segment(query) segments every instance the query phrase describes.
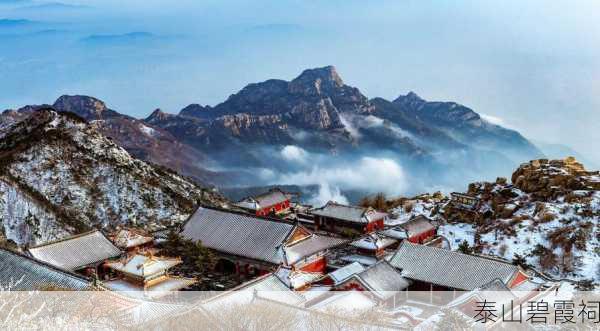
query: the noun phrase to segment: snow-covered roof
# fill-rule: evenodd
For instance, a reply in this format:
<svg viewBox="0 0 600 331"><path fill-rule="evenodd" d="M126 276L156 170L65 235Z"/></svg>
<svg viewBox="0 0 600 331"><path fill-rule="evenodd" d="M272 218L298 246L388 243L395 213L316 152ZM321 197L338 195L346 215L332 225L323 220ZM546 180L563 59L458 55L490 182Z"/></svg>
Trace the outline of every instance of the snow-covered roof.
<svg viewBox="0 0 600 331"><path fill-rule="evenodd" d="M36 259L60 268L64 270L76 270L89 265L119 256L122 252L110 242L100 231L96 230L38 246L29 248L28 252Z"/></svg>
<svg viewBox="0 0 600 331"><path fill-rule="evenodd" d="M289 268L282 267L277 270L275 274L285 285L294 290L302 288L308 285L313 283L322 278L323 278L324 274L322 273L310 272L306 272L299 270L294 271Z"/></svg>
<svg viewBox="0 0 600 331"><path fill-rule="evenodd" d="M347 242L342 239L312 234L308 230L293 224L256 217L250 215L209 208L200 207L192 216L184 226L182 233L184 237L196 241L200 240L203 246L228 254L246 257L271 263L292 265L303 258ZM305 232L306 238L288 244L288 241L297 230Z"/></svg>
<svg viewBox="0 0 600 331"><path fill-rule="evenodd" d="M516 297L506 285L499 279L495 279L490 282L477 289L465 293L452 300L448 305L448 307L455 307L470 303L474 300L480 302L485 300L492 301L503 304L515 299Z"/></svg>
<svg viewBox="0 0 600 331"><path fill-rule="evenodd" d="M385 236L399 240L407 239L409 237L406 230L400 227L396 226L397 227L390 228L380 232L382 233L380 234L386 235Z"/></svg>
<svg viewBox="0 0 600 331"><path fill-rule="evenodd" d="M4 289L30 291L35 290L49 286L53 286L62 289L84 290L92 288L89 280L82 277L35 260L23 255L0 248L0 288Z"/></svg>
<svg viewBox="0 0 600 331"><path fill-rule="evenodd" d="M402 274L386 261L382 260L349 278L357 280L370 290L370 292L380 298L384 299L394 295L394 293L404 290L410 285L410 281L403 277Z"/></svg>
<svg viewBox="0 0 600 331"><path fill-rule="evenodd" d="M497 278L501 280L506 284L514 277L515 273L519 270L517 266L499 261L471 255L464 254L434 247L413 244L404 240L390 260L390 264L401 271L402 275L407 278L457 289L472 290L489 283Z"/></svg>
<svg viewBox="0 0 600 331"><path fill-rule="evenodd" d="M402 224L398 225L398 227L407 231L409 237L433 230L435 230L435 226L431 222L429 219L422 215L420 215L413 218Z"/></svg>
<svg viewBox="0 0 600 331"><path fill-rule="evenodd" d="M271 273L245 283L231 290L207 300L202 306L210 311L214 309L217 310L225 307L229 308L233 305L246 304L252 302L257 297L259 297L287 304L299 306L305 302L304 297L291 289L272 273Z"/></svg>
<svg viewBox="0 0 600 331"><path fill-rule="evenodd" d="M364 266L357 262L353 262L349 264L330 273L329 272L329 277L333 280L335 285L343 282L355 274L361 272L365 270Z"/></svg>
<svg viewBox="0 0 600 331"><path fill-rule="evenodd" d="M342 261L349 262L357 262L363 265L368 266L375 264L378 260L375 257L355 254L351 254L349 255L345 255L340 257L341 262Z"/></svg>
<svg viewBox="0 0 600 331"><path fill-rule="evenodd" d="M248 215L204 207L199 207L183 227L182 237L196 241L201 241L203 246L225 253L264 261L275 264L283 263L283 257L280 248L296 227L292 224L273 221Z"/></svg>
<svg viewBox="0 0 600 331"><path fill-rule="evenodd" d="M383 249L397 243L397 240L389 237L386 237L378 233L371 233L351 243L350 245L359 248L367 250L376 250Z"/></svg>
<svg viewBox="0 0 600 331"><path fill-rule="evenodd" d="M289 200L289 196L279 189L278 188L274 188L265 193L252 197L248 197L234 204L242 208L252 210L257 210L267 208L286 201Z"/></svg>
<svg viewBox="0 0 600 331"><path fill-rule="evenodd" d="M335 202L329 201L325 206L311 210L311 213L314 215L332 218L355 223L369 223L380 219L384 219L389 214L377 211L372 208L368 208L357 206L352 206L340 204Z"/></svg>
<svg viewBox="0 0 600 331"><path fill-rule="evenodd" d="M333 311L334 312L341 312L345 311L349 312L353 312L357 310L369 310L378 305L369 295L359 291L335 291L327 293L328 298L322 300L310 307L312 309L327 312Z"/></svg>
<svg viewBox="0 0 600 331"><path fill-rule="evenodd" d="M116 246L123 248L130 248L139 246L153 241L153 237L143 235L135 231L131 230L122 229L115 235L113 240Z"/></svg>
<svg viewBox="0 0 600 331"><path fill-rule="evenodd" d="M113 291L124 292L123 294L134 298L143 298L150 297L155 298L167 295L169 292L176 291L187 288L197 282L195 279L166 276L161 281L148 287L145 287L135 284L123 279L119 279L101 282L105 287Z"/></svg>
<svg viewBox="0 0 600 331"><path fill-rule="evenodd" d="M285 260L286 264L291 265L297 262L303 258L308 257L319 252L341 245L347 242L345 239L337 238L314 234L291 245L285 245L283 249L285 254Z"/></svg>
<svg viewBox="0 0 600 331"><path fill-rule="evenodd" d="M169 269L183 262L180 260L182 259L170 258L152 257L138 254L130 258L123 259L120 261L112 261L105 264L108 267L119 272L146 279L157 275L164 274Z"/></svg>

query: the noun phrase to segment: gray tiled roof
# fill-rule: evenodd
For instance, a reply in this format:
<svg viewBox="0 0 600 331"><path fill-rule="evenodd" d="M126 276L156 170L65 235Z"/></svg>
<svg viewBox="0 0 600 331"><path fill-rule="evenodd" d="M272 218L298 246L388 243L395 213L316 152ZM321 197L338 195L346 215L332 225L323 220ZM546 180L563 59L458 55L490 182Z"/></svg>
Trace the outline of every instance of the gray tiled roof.
<svg viewBox="0 0 600 331"><path fill-rule="evenodd" d="M387 261L382 260L363 271L355 275L360 281L368 287L371 291L373 293L381 298L386 298L392 295L396 292L404 290L410 285L410 281L405 278L391 265Z"/></svg>
<svg viewBox="0 0 600 331"><path fill-rule="evenodd" d="M356 223L367 223L376 219L385 217L387 214L373 210L373 209L356 206L352 206L344 205L329 201L325 206L311 210L311 214L315 215L333 218Z"/></svg>
<svg viewBox="0 0 600 331"><path fill-rule="evenodd" d="M270 207L283 202L290 198L282 191L278 189L272 189L267 192L253 197L249 197L242 200L234 204L237 206L248 209L255 210Z"/></svg>
<svg viewBox="0 0 600 331"><path fill-rule="evenodd" d="M390 260L390 264L399 269L403 276L407 278L463 290L472 290L487 284L497 278L502 280L505 284L509 282L517 271L518 267L511 264L476 256L464 254L430 246L417 245L404 241Z"/></svg>
<svg viewBox="0 0 600 331"><path fill-rule="evenodd" d="M409 237L415 235L435 229L435 228L427 218L423 215L419 215L398 226L408 232Z"/></svg>
<svg viewBox="0 0 600 331"><path fill-rule="evenodd" d="M305 300L299 292L295 292L287 286L274 274L271 273L266 275L256 278L228 291L213 297L203 303L203 307L210 311L222 309L223 306L229 308L230 306L248 303L258 297L288 304L295 305L301 305Z"/></svg>
<svg viewBox="0 0 600 331"><path fill-rule="evenodd" d="M289 199L288 198L285 193L278 189L273 189L268 192L254 197L254 200L256 200L262 209L263 208L268 207L285 201Z"/></svg>
<svg viewBox="0 0 600 331"><path fill-rule="evenodd" d="M241 256L277 264L284 262L280 247L295 228L292 224L277 222L246 215L208 208L200 207L190 218L183 227L182 236L195 241L201 241L204 246L224 253Z"/></svg>
<svg viewBox="0 0 600 331"><path fill-rule="evenodd" d="M88 265L93 264L111 258L119 256L122 252L116 247L99 231L92 231L90 232L31 248L28 251L34 258L41 261L65 270L76 270Z"/></svg>
<svg viewBox="0 0 600 331"><path fill-rule="evenodd" d="M356 274L365 270L364 266L357 262L354 262L329 273L329 277L333 280L335 285L336 285L346 280Z"/></svg>
<svg viewBox="0 0 600 331"><path fill-rule="evenodd" d="M287 264L293 264L303 258L339 245L340 245L348 241L347 240L313 234L309 238L301 240L300 242L284 247Z"/></svg>
<svg viewBox="0 0 600 331"><path fill-rule="evenodd" d="M8 287L12 290L36 290L48 286L54 286L59 288L79 290L89 289L91 284L87 279L68 273L25 256L2 249L0 249L0 287L4 288Z"/></svg>

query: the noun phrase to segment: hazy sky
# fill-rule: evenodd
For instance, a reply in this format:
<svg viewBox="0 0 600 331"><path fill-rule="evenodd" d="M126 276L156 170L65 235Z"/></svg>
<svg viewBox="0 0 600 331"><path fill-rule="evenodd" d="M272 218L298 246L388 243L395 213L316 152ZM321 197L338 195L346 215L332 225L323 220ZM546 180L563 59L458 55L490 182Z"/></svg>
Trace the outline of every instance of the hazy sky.
<svg viewBox="0 0 600 331"><path fill-rule="evenodd" d="M155 107L175 113L189 103L216 104L249 83L274 78L292 79L306 68L334 64L347 84L358 87L369 97L381 96L390 99L412 90L426 99L456 101L501 121L534 140L567 144L600 164L600 150L594 146L600 139L600 15L599 1L406 1L312 0L296 1L130 0L66 1L0 0L0 19L26 19L30 22L0 21L0 109L17 107L25 104L52 103L60 94L88 94L102 99L113 109L139 117L146 117Z"/></svg>

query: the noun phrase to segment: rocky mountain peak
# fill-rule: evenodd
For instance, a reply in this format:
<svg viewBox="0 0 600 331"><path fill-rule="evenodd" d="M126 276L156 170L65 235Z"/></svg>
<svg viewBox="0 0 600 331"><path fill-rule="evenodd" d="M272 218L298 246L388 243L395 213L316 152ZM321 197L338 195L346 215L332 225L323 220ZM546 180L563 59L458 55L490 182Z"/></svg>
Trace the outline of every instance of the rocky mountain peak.
<svg viewBox="0 0 600 331"><path fill-rule="evenodd" d="M157 108L144 120L149 123L160 122L174 117L177 115L169 114L165 112L164 112L159 108Z"/></svg>
<svg viewBox="0 0 600 331"><path fill-rule="evenodd" d="M181 110L179 113L180 116L197 117L201 118L207 111L211 109L211 107L209 106L203 106L199 104L190 104Z"/></svg>
<svg viewBox="0 0 600 331"><path fill-rule="evenodd" d="M304 70L299 76L290 82L290 91L293 93L301 93L307 95L315 94L318 95L343 87L344 83L334 66L328 66L324 67Z"/></svg>
<svg viewBox="0 0 600 331"><path fill-rule="evenodd" d="M63 95L57 99L53 106L56 110L66 112L74 113L89 121L90 120L103 119L101 118L110 117L109 110L104 102L93 97L80 95Z"/></svg>
<svg viewBox="0 0 600 331"><path fill-rule="evenodd" d="M393 101L394 103L407 106L417 106L427 102L414 92L410 91L409 93L405 95L401 95Z"/></svg>

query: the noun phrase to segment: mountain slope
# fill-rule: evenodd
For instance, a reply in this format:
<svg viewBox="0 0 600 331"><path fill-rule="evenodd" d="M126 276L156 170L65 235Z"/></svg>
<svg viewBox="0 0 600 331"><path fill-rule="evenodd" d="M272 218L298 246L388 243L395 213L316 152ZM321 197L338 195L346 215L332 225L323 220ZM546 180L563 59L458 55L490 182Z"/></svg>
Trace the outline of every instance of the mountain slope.
<svg viewBox="0 0 600 331"><path fill-rule="evenodd" d="M92 123L104 135L109 137L135 157L145 161L167 167L193 179L202 185L213 184L220 178L219 174L205 169L211 162L205 154L181 142L167 131L131 117L121 114L114 110L108 108L104 102L93 97L77 95L73 96L63 95L56 100L53 107L59 111L74 113Z"/></svg>
<svg viewBox="0 0 600 331"><path fill-rule="evenodd" d="M572 157L563 160L535 160L523 164L515 170L512 176L512 184L501 178L493 182L477 182L470 184L466 194L480 199L475 209L479 213L479 217L462 209L453 208L448 199L434 199L430 196L422 196L404 202L404 207L394 210L398 223L420 212L443 222L439 232L448 239L455 250L465 240L476 253L496 256L530 266L555 278L566 278L574 280L591 280L600 285L600 264L597 259L600 252L600 171L588 171Z"/></svg>
<svg viewBox="0 0 600 331"><path fill-rule="evenodd" d="M431 128L445 133L452 139L469 146L480 149L500 151L518 162L543 155L534 145L517 132L485 121L476 112L469 108L453 102L430 102L424 100L414 93L410 93L404 96L400 96L392 102L397 111L401 112L413 122L420 122L425 123Z"/></svg>
<svg viewBox="0 0 600 331"><path fill-rule="evenodd" d="M133 158L123 149L99 133L96 128L74 115L43 109L31 114L27 119L10 127L0 141L0 216L2 221L4 236L20 245L41 243L71 233L77 233L92 227L110 228L123 224L137 225L152 229L184 221L198 203L221 204L225 199L211 191L203 189L170 171L152 166Z"/></svg>

